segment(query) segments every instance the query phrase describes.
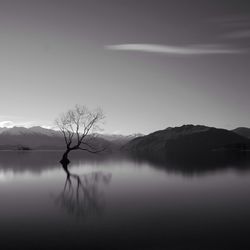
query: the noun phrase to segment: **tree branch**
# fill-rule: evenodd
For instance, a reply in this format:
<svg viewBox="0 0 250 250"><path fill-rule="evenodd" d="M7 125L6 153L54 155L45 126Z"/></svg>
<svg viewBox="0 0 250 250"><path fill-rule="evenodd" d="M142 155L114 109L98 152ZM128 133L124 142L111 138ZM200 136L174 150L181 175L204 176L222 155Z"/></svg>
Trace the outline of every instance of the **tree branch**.
<svg viewBox="0 0 250 250"><path fill-rule="evenodd" d="M78 149L89 152L90 153L95 153L93 154L98 153L105 151L107 149L103 148L104 149L94 151L89 149L85 148L78 147Z"/></svg>
<svg viewBox="0 0 250 250"><path fill-rule="evenodd" d="M92 153L97 153L105 150L95 150L94 146L90 145L86 140L86 136L92 131L99 128L98 123L104 118L103 114L101 110L90 111L84 106L76 105L75 108L70 110L63 114L62 114L60 118L56 120L56 124L62 133L66 145L68 150L74 150L79 149L91 152ZM81 144L86 146L89 148L81 148Z"/></svg>

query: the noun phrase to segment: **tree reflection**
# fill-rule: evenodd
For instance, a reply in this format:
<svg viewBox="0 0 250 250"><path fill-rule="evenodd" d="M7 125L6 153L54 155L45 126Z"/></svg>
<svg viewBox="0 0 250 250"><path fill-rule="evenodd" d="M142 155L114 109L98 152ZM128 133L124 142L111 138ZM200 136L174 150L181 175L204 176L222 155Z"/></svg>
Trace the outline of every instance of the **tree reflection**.
<svg viewBox="0 0 250 250"><path fill-rule="evenodd" d="M67 166L63 166L66 173L66 178L63 190L60 194L56 199L56 203L63 208L69 213L74 215L78 217L87 217L91 215L96 215L100 214L103 210L105 203L104 194L99 189L98 184L108 184L111 180L112 175L110 173L106 174L102 172L93 172L86 174L80 175L69 172Z"/></svg>

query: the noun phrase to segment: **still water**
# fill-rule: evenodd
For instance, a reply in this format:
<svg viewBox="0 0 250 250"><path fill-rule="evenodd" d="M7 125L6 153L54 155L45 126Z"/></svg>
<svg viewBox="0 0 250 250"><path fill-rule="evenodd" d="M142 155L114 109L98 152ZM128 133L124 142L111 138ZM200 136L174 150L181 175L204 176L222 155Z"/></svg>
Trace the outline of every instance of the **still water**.
<svg viewBox="0 0 250 250"><path fill-rule="evenodd" d="M51 151L17 152L5 151L0 153L0 239L1 249L54 249L58 248L79 249L229 249L250 249L250 164L248 159L242 159L238 161L212 162L208 164L196 163L191 164L175 163L162 164L130 158L121 155L93 156L76 154L72 156L72 161L69 168L72 175L69 180L59 163L61 152Z"/></svg>

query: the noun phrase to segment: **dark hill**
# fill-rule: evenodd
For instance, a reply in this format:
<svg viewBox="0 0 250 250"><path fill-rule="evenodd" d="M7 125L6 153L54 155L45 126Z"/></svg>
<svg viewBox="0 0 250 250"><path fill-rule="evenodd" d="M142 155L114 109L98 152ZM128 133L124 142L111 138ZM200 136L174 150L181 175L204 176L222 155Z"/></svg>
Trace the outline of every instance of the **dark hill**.
<svg viewBox="0 0 250 250"><path fill-rule="evenodd" d="M233 130L232 131L237 134L248 138L250 139L250 128L242 127L238 127L240 128L237 128Z"/></svg>
<svg viewBox="0 0 250 250"><path fill-rule="evenodd" d="M124 148L134 153L154 155L160 154L175 153L187 153L210 152L217 150L246 150L249 146L249 139L241 136L231 131L198 125L197 126L191 125L184 125L180 127L168 128L164 130L157 131L146 136L139 137L135 139L130 141Z"/></svg>

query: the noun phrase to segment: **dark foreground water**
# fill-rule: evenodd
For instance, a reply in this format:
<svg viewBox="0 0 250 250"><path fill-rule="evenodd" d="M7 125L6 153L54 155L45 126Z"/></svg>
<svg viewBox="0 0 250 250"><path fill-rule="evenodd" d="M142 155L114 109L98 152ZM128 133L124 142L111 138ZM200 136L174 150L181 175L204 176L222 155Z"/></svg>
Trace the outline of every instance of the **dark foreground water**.
<svg viewBox="0 0 250 250"><path fill-rule="evenodd" d="M70 167L70 171L75 174L69 180L58 162L61 152L0 152L0 249L136 249L250 249L250 163L244 156L232 161L190 162L181 161L162 164L151 161L132 160L124 156L101 156L93 157L86 155L82 157L75 155Z"/></svg>

